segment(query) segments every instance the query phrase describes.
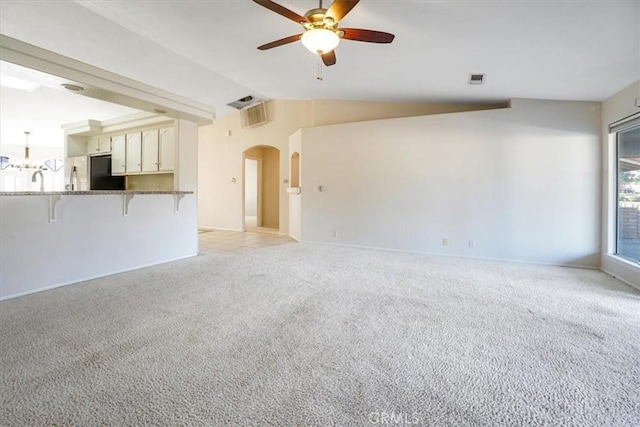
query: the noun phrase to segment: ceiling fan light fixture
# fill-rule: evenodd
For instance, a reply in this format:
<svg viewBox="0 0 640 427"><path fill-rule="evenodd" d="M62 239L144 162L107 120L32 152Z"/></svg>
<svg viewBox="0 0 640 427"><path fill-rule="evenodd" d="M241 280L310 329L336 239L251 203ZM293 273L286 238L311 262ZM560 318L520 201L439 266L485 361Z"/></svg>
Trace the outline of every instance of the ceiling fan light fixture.
<svg viewBox="0 0 640 427"><path fill-rule="evenodd" d="M301 39L302 44L309 50L314 53L321 55L331 51L338 46L340 39L336 32L322 28L307 30L302 36Z"/></svg>

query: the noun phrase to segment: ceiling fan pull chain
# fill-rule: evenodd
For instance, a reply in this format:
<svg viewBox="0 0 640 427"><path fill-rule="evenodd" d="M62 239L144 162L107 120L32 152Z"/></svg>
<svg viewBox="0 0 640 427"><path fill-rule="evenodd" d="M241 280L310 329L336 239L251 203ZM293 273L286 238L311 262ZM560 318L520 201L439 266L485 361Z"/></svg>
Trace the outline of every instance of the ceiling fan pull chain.
<svg viewBox="0 0 640 427"><path fill-rule="evenodd" d="M319 60L318 62L318 73L316 79L319 81L323 81L322 68L322 64Z"/></svg>

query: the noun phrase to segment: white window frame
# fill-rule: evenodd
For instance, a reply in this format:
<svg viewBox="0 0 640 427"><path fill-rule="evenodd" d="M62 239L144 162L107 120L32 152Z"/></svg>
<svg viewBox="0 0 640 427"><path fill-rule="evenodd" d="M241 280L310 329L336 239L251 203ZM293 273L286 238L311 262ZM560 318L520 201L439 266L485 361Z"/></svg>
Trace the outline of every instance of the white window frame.
<svg viewBox="0 0 640 427"><path fill-rule="evenodd" d="M617 133L640 124L640 113L636 113L609 125L605 149L607 161L605 165L605 186L604 211L605 217L603 241L602 270L638 288L636 279L640 274L640 264L616 255L617 243L618 171Z"/></svg>

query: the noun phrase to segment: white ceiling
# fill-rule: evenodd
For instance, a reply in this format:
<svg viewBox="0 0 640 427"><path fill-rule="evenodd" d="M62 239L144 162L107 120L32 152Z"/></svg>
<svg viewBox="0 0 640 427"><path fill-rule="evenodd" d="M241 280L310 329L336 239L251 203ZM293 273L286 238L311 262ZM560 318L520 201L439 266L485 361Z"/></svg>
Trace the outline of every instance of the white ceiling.
<svg viewBox="0 0 640 427"><path fill-rule="evenodd" d="M268 98L322 98L424 102L447 101L500 101L518 97L548 99L585 100L603 100L640 78L640 0L548 0L459 0L437 1L402 0L362 0L341 23L342 27L368 28L394 33L397 39L390 45L377 45L343 40L336 50L338 64L323 70L324 81L316 80L318 58L298 43L258 52L258 45L301 32L299 25L248 0L213 1L197 0L156 1L76 0L79 4L133 32ZM281 0L280 4L300 14L318 5L314 0ZM468 73L487 73L486 86L468 86Z"/></svg>
<svg viewBox="0 0 640 427"><path fill-rule="evenodd" d="M262 52L256 46L303 31L299 25L248 0L103 0L41 1L1 0L0 27L3 34L215 107L218 117L234 111L225 104L249 94L280 99L341 99L422 102L489 102L520 98L602 101L640 78L640 0L362 0L341 23L342 27L366 28L394 33L397 37L390 46L344 41L336 48L337 65L323 69L323 81L316 80L319 60L298 42ZM300 14L318 5L314 0L282 0L278 3ZM486 85L472 87L466 83L470 73L486 73Z"/></svg>

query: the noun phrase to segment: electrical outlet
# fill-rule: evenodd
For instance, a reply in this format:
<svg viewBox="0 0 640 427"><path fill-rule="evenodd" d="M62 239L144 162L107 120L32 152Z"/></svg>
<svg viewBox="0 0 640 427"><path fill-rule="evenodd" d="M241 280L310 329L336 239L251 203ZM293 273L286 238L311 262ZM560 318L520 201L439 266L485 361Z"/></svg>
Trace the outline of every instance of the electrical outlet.
<svg viewBox="0 0 640 427"><path fill-rule="evenodd" d="M442 241L442 246L448 246L448 240L447 238L443 238Z"/></svg>
<svg viewBox="0 0 640 427"><path fill-rule="evenodd" d="M333 237L336 238L338 237L338 233L337 231L333 231Z"/></svg>
<svg viewBox="0 0 640 427"><path fill-rule="evenodd" d="M468 245L470 249L473 249L475 246L475 242L473 240L469 240Z"/></svg>

